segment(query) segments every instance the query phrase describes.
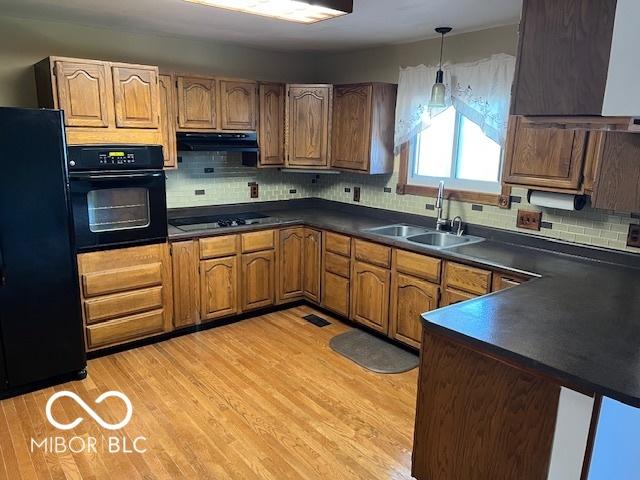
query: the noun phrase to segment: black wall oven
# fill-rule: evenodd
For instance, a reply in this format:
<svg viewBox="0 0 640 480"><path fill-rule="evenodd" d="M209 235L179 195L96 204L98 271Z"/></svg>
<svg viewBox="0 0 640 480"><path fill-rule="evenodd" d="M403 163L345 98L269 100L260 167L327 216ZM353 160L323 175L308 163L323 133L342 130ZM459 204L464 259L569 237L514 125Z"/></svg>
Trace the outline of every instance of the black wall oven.
<svg viewBox="0 0 640 480"><path fill-rule="evenodd" d="M161 146L140 146L107 145L103 146L68 146L69 178L77 248L80 252L133 245L163 242L167 240L166 190Z"/></svg>

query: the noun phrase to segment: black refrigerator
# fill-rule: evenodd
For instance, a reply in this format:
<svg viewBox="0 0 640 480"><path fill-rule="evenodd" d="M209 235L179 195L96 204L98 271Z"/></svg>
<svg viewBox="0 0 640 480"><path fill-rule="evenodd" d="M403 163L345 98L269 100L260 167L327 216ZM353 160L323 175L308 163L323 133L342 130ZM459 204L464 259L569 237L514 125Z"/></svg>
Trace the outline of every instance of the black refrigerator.
<svg viewBox="0 0 640 480"><path fill-rule="evenodd" d="M0 108L0 397L35 386L85 374L86 362L71 211L66 168L66 145L62 112L55 110Z"/></svg>

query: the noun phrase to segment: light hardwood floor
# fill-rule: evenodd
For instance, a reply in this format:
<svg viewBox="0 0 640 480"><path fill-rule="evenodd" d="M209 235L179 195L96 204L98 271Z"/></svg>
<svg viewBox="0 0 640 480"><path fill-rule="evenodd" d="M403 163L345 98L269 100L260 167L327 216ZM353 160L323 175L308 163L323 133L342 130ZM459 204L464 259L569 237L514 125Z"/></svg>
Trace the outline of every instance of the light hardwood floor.
<svg viewBox="0 0 640 480"><path fill-rule="evenodd" d="M0 479L225 479L349 479L409 479L418 369L400 375L373 374L330 350L329 338L350 328L331 318L332 325L320 329L299 318L315 310L302 306L89 361L87 379L0 401ZM97 438L99 443L107 436L146 437L146 453L111 454L98 448L98 453L43 454L41 450L30 451L30 438L40 440L49 436ZM132 421L120 431L105 431L71 399L62 398L53 405L54 418L63 423L81 416L86 419L74 429L66 432L54 429L45 418L45 404L53 392L64 390L74 391L105 420L115 424L122 419L126 406L114 397L97 406L93 400L110 389L124 392L134 405Z"/></svg>

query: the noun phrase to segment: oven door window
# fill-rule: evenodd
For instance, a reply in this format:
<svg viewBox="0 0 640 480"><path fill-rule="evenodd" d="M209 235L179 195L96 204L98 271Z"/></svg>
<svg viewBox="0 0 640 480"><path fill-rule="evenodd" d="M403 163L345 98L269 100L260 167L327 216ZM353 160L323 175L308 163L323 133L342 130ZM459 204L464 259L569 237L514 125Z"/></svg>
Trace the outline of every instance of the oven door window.
<svg viewBox="0 0 640 480"><path fill-rule="evenodd" d="M87 193L87 206L90 231L96 233L135 229L149 227L151 220L150 209L149 192L147 188L137 188L112 188L92 190Z"/></svg>

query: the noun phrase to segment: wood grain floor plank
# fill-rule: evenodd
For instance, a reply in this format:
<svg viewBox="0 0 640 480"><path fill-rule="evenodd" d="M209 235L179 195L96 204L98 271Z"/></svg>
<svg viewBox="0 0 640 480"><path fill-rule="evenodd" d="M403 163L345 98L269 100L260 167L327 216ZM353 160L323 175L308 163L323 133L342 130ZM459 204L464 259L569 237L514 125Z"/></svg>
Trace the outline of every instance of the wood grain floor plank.
<svg viewBox="0 0 640 480"><path fill-rule="evenodd" d="M352 328L308 306L300 306L89 361L88 378L0 402L0 478L60 480L145 479L254 479L410 479L410 463L417 384L417 370L397 375L382 375L371 372L330 350L329 339ZM146 438L146 453L111 454L105 451L57 454L29 451L27 437L44 437L52 435L94 437L102 442L114 434L129 441L141 436ZM106 421L115 423L122 418L124 406L115 398L95 406L95 399L109 389L124 392L133 404L133 417L127 426L116 432L103 429L70 399L60 399L54 407L54 415L63 423L82 416L85 420L70 432L60 432L47 422L43 409L51 393L69 389L88 403ZM332 324L320 329L301 318L311 312L328 319Z"/></svg>

